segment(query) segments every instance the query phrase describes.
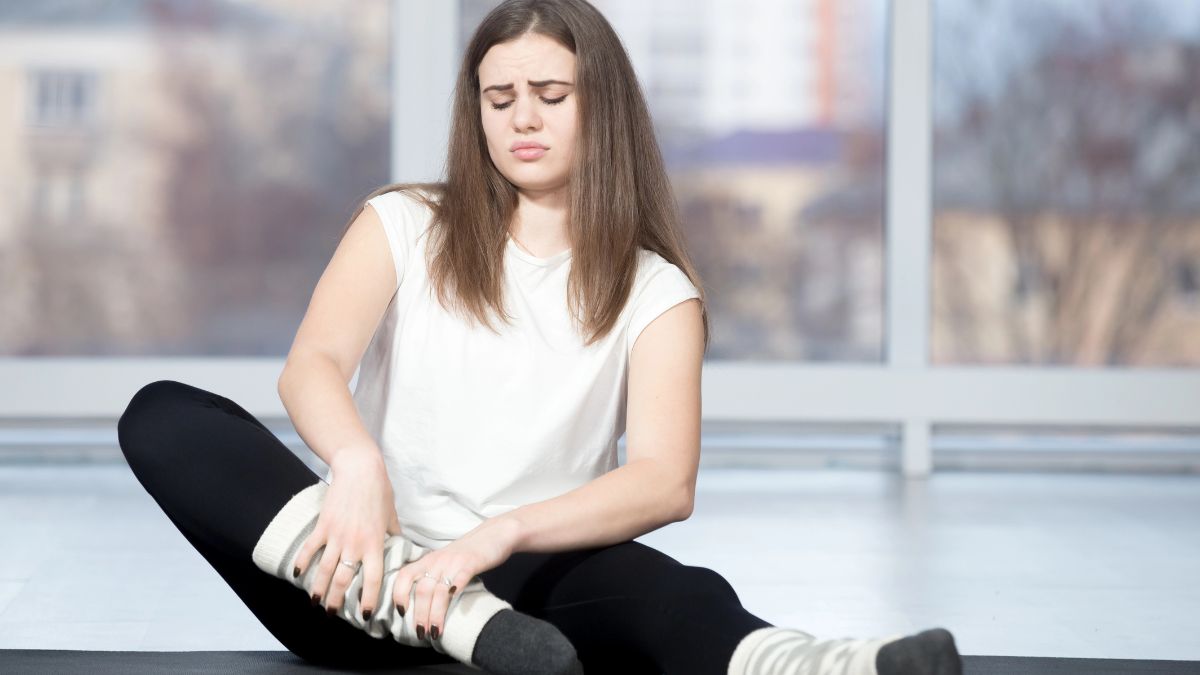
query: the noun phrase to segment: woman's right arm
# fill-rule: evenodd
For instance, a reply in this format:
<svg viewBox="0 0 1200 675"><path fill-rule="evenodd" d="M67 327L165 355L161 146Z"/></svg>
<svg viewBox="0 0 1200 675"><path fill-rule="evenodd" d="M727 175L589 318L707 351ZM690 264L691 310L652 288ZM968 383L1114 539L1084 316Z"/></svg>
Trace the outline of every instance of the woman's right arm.
<svg viewBox="0 0 1200 675"><path fill-rule="evenodd" d="M319 352L298 352L293 348L278 382L278 393L297 432L307 445L332 469L349 455L358 455L360 459L372 456L379 457L380 452L376 442L367 431L359 415L341 367L332 357Z"/></svg>
<svg viewBox="0 0 1200 675"><path fill-rule="evenodd" d="M379 447L364 426L349 389L350 380L394 292L396 284L396 271L384 227L373 207L367 206L350 225L318 282L278 380L278 393L300 438L331 468L331 479L316 527L298 553L301 575L315 554L324 545L313 588L328 610L337 611L354 572L337 562L342 559L362 561L363 582L362 611L375 610L382 582L383 546L387 534L401 534L391 488Z"/></svg>

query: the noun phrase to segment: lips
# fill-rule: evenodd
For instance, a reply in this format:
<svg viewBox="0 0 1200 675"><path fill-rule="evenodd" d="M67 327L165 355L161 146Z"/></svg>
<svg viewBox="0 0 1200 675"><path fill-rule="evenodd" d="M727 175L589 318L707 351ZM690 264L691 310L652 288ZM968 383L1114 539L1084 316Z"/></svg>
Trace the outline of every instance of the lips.
<svg viewBox="0 0 1200 675"><path fill-rule="evenodd" d="M537 160L546 154L547 149L539 147L524 147L513 151L513 155L519 159L524 160Z"/></svg>
<svg viewBox="0 0 1200 675"><path fill-rule="evenodd" d="M510 151L515 151L526 148L534 148L543 150L548 149L548 147L540 143L532 141L520 141L513 143L510 147Z"/></svg>

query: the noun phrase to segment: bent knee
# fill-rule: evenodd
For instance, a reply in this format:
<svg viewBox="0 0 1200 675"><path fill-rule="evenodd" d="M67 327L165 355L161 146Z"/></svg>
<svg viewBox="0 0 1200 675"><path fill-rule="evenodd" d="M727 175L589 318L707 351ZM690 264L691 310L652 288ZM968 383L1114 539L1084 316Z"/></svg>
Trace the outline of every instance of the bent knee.
<svg viewBox="0 0 1200 675"><path fill-rule="evenodd" d="M134 395L117 421L118 443L127 460L132 461L140 449L152 444L152 437L170 423L169 414L177 402L194 392L195 388L184 383L172 380L158 380L142 386Z"/></svg>

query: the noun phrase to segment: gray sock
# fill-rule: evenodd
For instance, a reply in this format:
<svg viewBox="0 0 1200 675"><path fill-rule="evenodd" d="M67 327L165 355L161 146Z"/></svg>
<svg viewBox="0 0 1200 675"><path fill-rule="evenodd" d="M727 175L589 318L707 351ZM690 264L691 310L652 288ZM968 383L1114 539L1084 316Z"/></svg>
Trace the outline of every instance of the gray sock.
<svg viewBox="0 0 1200 675"><path fill-rule="evenodd" d="M962 675L962 662L951 633L943 628L933 628L884 645L877 654L876 667L879 675Z"/></svg>
<svg viewBox="0 0 1200 675"><path fill-rule="evenodd" d="M471 657L472 663L496 675L582 675L583 671L573 646L557 628L548 622L510 609L502 609L489 619L480 632Z"/></svg>

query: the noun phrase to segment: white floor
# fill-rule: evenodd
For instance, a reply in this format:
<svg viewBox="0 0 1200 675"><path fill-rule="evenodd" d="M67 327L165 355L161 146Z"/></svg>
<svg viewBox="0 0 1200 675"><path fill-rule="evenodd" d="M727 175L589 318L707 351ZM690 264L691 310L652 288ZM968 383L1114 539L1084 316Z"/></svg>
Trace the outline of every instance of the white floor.
<svg viewBox="0 0 1200 675"><path fill-rule="evenodd" d="M939 472L927 480L906 481L895 474L860 470L713 469L703 469L694 517L639 538L685 563L712 567L730 581L749 610L775 624L800 628L822 637L883 635L941 626L953 631L963 654L1200 660L1200 476L1155 476ZM135 650L238 650L283 649L172 526L123 463L68 465L0 465L0 648Z"/></svg>

